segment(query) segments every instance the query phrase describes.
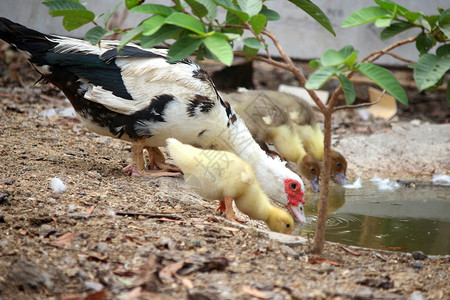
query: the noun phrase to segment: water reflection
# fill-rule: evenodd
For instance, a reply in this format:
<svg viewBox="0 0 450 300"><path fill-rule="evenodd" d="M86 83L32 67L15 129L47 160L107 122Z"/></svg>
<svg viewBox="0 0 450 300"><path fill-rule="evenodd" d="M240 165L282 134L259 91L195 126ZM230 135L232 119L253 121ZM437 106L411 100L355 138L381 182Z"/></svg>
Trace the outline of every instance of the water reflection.
<svg viewBox="0 0 450 300"><path fill-rule="evenodd" d="M384 249L410 252L418 250L428 254L450 254L450 188L441 186L415 187L410 188L402 187L392 191L379 191L375 184L365 179L362 189L345 189L336 185L331 186L329 200L329 216L327 222L326 240L346 244L378 249ZM307 194L308 203L305 208L308 224L303 230L302 235L315 231L317 208L320 197L316 194Z"/></svg>

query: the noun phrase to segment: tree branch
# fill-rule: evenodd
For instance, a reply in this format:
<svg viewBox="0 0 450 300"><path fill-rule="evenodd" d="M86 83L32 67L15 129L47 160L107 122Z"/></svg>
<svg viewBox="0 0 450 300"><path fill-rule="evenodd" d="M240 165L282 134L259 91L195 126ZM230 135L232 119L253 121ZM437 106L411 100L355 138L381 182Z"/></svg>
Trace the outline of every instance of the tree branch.
<svg viewBox="0 0 450 300"><path fill-rule="evenodd" d="M269 30L265 29L261 32L270 38L277 49L281 56L288 66L288 68L284 68L291 72L295 75L297 79L303 87L306 85L306 78L301 70L297 67L295 65L292 60L287 54L284 50L276 37ZM312 90L306 89L306 90L311 97L322 112L323 113L328 110L326 106L319 98L316 93Z"/></svg>
<svg viewBox="0 0 450 300"><path fill-rule="evenodd" d="M363 107L371 106L376 104L379 103L382 97L385 93L385 90L383 90L381 94L376 101L368 103L365 103L353 105L347 105L335 107L333 110L333 112L344 109L353 109Z"/></svg>
<svg viewBox="0 0 450 300"><path fill-rule="evenodd" d="M364 58L361 62L365 62L365 61L369 62L373 62L385 54L389 54L389 52L393 49L403 45L406 44L414 42L416 39L416 37L412 37L395 43L388 47L384 49L379 51L373 52Z"/></svg>

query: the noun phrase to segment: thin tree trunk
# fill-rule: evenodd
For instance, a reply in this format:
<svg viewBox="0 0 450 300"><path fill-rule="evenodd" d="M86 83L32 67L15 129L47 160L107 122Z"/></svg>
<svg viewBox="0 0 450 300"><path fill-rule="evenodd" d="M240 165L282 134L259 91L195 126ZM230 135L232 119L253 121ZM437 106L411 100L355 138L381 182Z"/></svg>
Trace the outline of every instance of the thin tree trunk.
<svg viewBox="0 0 450 300"><path fill-rule="evenodd" d="M324 156L323 165L322 178L320 186L320 198L319 207L318 218L314 240L313 249L314 253L321 253L324 247L325 231L326 224L327 218L329 186L330 178L330 160L331 138L332 109L328 108L327 111L322 111L324 115Z"/></svg>

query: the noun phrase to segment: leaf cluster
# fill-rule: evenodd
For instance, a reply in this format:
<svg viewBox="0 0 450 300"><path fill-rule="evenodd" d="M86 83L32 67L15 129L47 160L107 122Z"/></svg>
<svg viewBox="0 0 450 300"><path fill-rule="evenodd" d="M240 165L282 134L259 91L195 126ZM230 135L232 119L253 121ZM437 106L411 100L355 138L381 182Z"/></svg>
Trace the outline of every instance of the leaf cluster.
<svg viewBox="0 0 450 300"><path fill-rule="evenodd" d="M262 0L174 0L172 5L146 4L141 0L125 0L125 6L132 13L150 15L136 27L131 29L107 28L111 17L121 4L120 3L107 13L97 16L77 0L44 0L44 4L49 8L49 13L53 16L62 16L65 29L72 30L92 22L95 26L86 33L85 39L95 44L107 35L116 34L122 34L119 49L132 40L140 40L143 47L149 48L170 40L174 40L169 49L169 56L171 61L179 60L195 53L198 59L209 58L231 65L234 56L232 48L234 42L242 39L244 45L243 52L251 56L256 55L259 50L264 50L268 47L263 38L262 34L268 22L279 20L280 16L277 12L268 8ZM322 25L325 29L334 34L331 23L324 13L314 4L308 0L289 0L293 4L302 9ZM218 6L226 10L225 20L218 20L217 15ZM245 30L250 31L253 37L241 38ZM103 16L103 24L99 25L95 20Z"/></svg>
<svg viewBox="0 0 450 300"><path fill-rule="evenodd" d="M365 7L349 15L342 23L342 27L349 27L356 26L373 22L376 27L384 28L381 32L380 38L384 40L388 39L400 33L413 28L419 28L420 32L416 37L415 44L420 56L416 64L411 65L414 69L414 78L419 90L426 90L433 91L444 82L444 77L450 68L450 9L445 9L438 8L438 14L432 15L426 15L420 12L411 11L404 7L388 0L375 0L376 6ZM447 99L450 104L450 89L447 84ZM435 53L430 52L435 49Z"/></svg>

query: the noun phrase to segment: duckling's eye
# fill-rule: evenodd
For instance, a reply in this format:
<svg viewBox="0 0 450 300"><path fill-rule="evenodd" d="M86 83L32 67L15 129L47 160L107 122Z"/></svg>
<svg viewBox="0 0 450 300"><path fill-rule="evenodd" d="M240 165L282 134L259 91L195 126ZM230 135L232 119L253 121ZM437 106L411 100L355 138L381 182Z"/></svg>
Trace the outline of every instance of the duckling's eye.
<svg viewBox="0 0 450 300"><path fill-rule="evenodd" d="M337 165L337 167L341 167L343 165L339 162L335 165Z"/></svg>
<svg viewBox="0 0 450 300"><path fill-rule="evenodd" d="M286 224L286 227L289 228L290 226L290 224Z"/></svg>
<svg viewBox="0 0 450 300"><path fill-rule="evenodd" d="M293 181L290 185L290 187L292 190L296 190L297 188L297 184L294 182Z"/></svg>
<svg viewBox="0 0 450 300"><path fill-rule="evenodd" d="M315 168L310 168L311 173L315 173Z"/></svg>

